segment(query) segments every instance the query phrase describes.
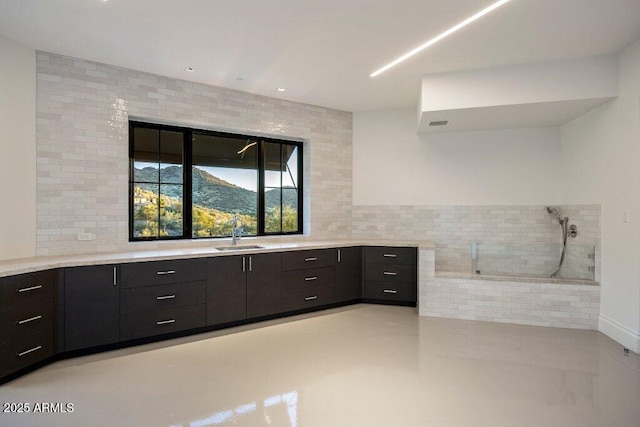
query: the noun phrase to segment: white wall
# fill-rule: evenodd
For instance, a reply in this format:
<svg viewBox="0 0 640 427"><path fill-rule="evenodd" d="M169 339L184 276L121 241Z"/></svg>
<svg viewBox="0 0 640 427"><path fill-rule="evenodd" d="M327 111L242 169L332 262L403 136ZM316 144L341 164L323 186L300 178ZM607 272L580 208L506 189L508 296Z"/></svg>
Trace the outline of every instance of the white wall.
<svg viewBox="0 0 640 427"><path fill-rule="evenodd" d="M560 137L558 128L521 129L433 134L421 136L416 135L416 118L414 109L388 111L353 113L353 205L446 205L557 204L561 202L560 177Z"/></svg>
<svg viewBox="0 0 640 427"><path fill-rule="evenodd" d="M0 260L34 256L36 251L36 108L36 78L35 51L0 35L0 124L2 134L0 141L0 193L4 202L0 212Z"/></svg>
<svg viewBox="0 0 640 427"><path fill-rule="evenodd" d="M599 329L603 332L636 352L640 351L640 124L640 40L620 53L619 74L619 98L568 123L561 129L562 165L564 173L564 198L567 203L600 203L602 207L601 216L601 278L602 296ZM622 220L628 211L629 222Z"/></svg>
<svg viewBox="0 0 640 427"><path fill-rule="evenodd" d="M613 56L601 56L588 58L472 70L429 75L422 78L421 107L423 111L473 108L519 104L529 104L547 102L611 97L617 95L617 58Z"/></svg>

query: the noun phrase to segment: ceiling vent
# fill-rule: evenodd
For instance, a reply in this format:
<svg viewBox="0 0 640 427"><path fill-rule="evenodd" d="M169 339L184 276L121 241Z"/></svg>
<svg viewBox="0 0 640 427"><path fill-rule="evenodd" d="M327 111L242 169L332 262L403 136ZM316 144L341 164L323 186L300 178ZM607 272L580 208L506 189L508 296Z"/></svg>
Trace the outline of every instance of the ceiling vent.
<svg viewBox="0 0 640 427"><path fill-rule="evenodd" d="M448 124L448 120L443 120L439 121L431 121L429 124L430 127L441 126L445 126Z"/></svg>

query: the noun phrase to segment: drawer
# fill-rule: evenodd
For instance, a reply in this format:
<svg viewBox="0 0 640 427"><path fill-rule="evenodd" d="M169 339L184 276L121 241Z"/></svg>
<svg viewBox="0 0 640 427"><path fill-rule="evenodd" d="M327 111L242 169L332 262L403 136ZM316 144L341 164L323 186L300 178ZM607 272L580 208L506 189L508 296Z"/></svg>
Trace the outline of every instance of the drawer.
<svg viewBox="0 0 640 427"><path fill-rule="evenodd" d="M319 249L317 250L309 250L289 252L284 252L282 255L282 270L285 271L334 266L336 263L337 251L334 249Z"/></svg>
<svg viewBox="0 0 640 427"><path fill-rule="evenodd" d="M23 336L32 334L46 328L53 328L55 324L54 317L54 300L50 299L31 304L18 306L0 313L0 344Z"/></svg>
<svg viewBox="0 0 640 427"><path fill-rule="evenodd" d="M0 312L13 306L25 304L30 304L34 302L53 298L55 290L54 288L55 282L55 270L48 270L40 272L31 273L15 276L11 276L0 279Z"/></svg>
<svg viewBox="0 0 640 427"><path fill-rule="evenodd" d="M417 279L417 267L413 265L401 265L379 264L365 264L365 280L370 281L375 281L395 283L416 283Z"/></svg>
<svg viewBox="0 0 640 427"><path fill-rule="evenodd" d="M325 286L335 286L335 267L325 267L323 268L319 268L299 270L287 271L282 274L283 287L288 288L298 288L312 285Z"/></svg>
<svg viewBox="0 0 640 427"><path fill-rule="evenodd" d="M367 281L365 284L365 298L372 299L405 302L416 302L417 296L417 291L416 284L400 283L391 283L383 282Z"/></svg>
<svg viewBox="0 0 640 427"><path fill-rule="evenodd" d="M38 362L54 354L54 336L53 329L49 328L35 334L29 335L7 343L0 345L0 377L1 377Z"/></svg>
<svg viewBox="0 0 640 427"><path fill-rule="evenodd" d="M365 263L386 264L396 264L417 265L417 249L408 247L365 247Z"/></svg>
<svg viewBox="0 0 640 427"><path fill-rule="evenodd" d="M186 259L184 260L156 261L140 263L124 264L121 267L121 288L128 288L160 284L179 283L195 281L206 280L206 259Z"/></svg>
<svg viewBox="0 0 640 427"><path fill-rule="evenodd" d="M206 281L201 281L197 282L192 282L122 289L120 292L120 310L121 314L126 314L160 310L179 307L206 303Z"/></svg>
<svg viewBox="0 0 640 427"><path fill-rule="evenodd" d="M196 305L142 313L123 315L120 318L120 337L122 341L158 335L202 327L206 326L206 304Z"/></svg>
<svg viewBox="0 0 640 427"><path fill-rule="evenodd" d="M335 286L319 286L309 286L302 288L283 291L282 302L282 306L283 312L308 308L330 304L335 302Z"/></svg>

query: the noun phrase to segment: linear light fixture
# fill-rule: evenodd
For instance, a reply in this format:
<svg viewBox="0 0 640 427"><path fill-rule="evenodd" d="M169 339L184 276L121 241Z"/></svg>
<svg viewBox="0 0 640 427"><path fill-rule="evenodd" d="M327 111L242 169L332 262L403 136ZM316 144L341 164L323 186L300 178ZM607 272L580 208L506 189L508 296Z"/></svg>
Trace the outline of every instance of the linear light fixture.
<svg viewBox="0 0 640 427"><path fill-rule="evenodd" d="M399 57L371 74L370 77L375 77L387 70L413 56L430 46L434 44L457 31L473 22L510 1L511 0L500 0L488 7L461 22L419 46Z"/></svg>
<svg viewBox="0 0 640 427"><path fill-rule="evenodd" d="M242 154L248 149L253 146L257 144L257 142L251 142L247 141L246 145L241 150L237 152L238 155Z"/></svg>

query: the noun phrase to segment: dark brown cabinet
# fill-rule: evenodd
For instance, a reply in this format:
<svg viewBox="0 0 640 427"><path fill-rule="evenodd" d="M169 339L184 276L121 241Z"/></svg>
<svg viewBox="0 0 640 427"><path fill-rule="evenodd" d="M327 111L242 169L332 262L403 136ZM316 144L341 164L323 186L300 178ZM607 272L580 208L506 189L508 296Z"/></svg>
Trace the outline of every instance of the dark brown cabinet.
<svg viewBox="0 0 640 427"><path fill-rule="evenodd" d="M282 311L281 299L282 285L282 253L266 253L247 256L247 283L247 317L251 318L277 314Z"/></svg>
<svg viewBox="0 0 640 427"><path fill-rule="evenodd" d="M0 278L0 377L6 376L43 360L54 354L55 342L55 292L56 282L53 270Z"/></svg>
<svg viewBox="0 0 640 427"><path fill-rule="evenodd" d="M201 331L206 326L229 326L235 322L242 323L360 301L415 306L417 293L417 249L407 247L347 247L338 248L259 253L248 255L227 255L209 258L171 260L65 268L0 278L0 381L23 369L44 361L57 352L65 353L115 344L122 346L131 345L126 341Z"/></svg>
<svg viewBox="0 0 640 427"><path fill-rule="evenodd" d="M317 285L304 286L306 287L297 288L283 289L282 304L282 312L301 310L331 304L335 302L335 286Z"/></svg>
<svg viewBox="0 0 640 427"><path fill-rule="evenodd" d="M6 309L0 313L0 343L1 343L35 333L44 328L53 328L55 321L53 299L34 302L24 305L20 305Z"/></svg>
<svg viewBox="0 0 640 427"><path fill-rule="evenodd" d="M362 297L362 247L336 248L336 302L343 302L361 299Z"/></svg>
<svg viewBox="0 0 640 427"><path fill-rule="evenodd" d="M247 280L248 256L226 256L207 259L207 325L214 325L243 320L247 318Z"/></svg>
<svg viewBox="0 0 640 427"><path fill-rule="evenodd" d="M49 329L45 329L40 332L17 339L0 345L0 377L5 376L27 367L41 361L54 354L54 339L53 330Z"/></svg>
<svg viewBox="0 0 640 427"><path fill-rule="evenodd" d="M417 249L406 247L366 247L364 251L365 255L364 271L365 281L365 299L372 302L385 302L415 305L417 298Z"/></svg>
<svg viewBox="0 0 640 427"><path fill-rule="evenodd" d="M185 259L181 260L158 261L122 265L122 288L120 292L120 340L123 341L149 337L204 327L206 323L206 276L206 259Z"/></svg>
<svg viewBox="0 0 640 427"><path fill-rule="evenodd" d="M140 287L154 285L158 285L174 283L182 283L201 280L204 280L206 276L206 265L205 260L199 259L180 259L182 260L155 261L124 264L121 267L122 288Z"/></svg>
<svg viewBox="0 0 640 427"><path fill-rule="evenodd" d="M120 306L118 266L112 265L65 268L64 273L64 351L70 351L115 343L119 341L119 328Z"/></svg>
<svg viewBox="0 0 640 427"><path fill-rule="evenodd" d="M398 247L376 246L369 247L365 247L365 264L382 264L405 265L417 265L417 249L414 247Z"/></svg>
<svg viewBox="0 0 640 427"><path fill-rule="evenodd" d="M287 252L282 253L282 270L285 271L335 266L336 261L335 250L331 249L317 249L313 250L306 250Z"/></svg>
<svg viewBox="0 0 640 427"><path fill-rule="evenodd" d="M283 271L282 312L302 310L335 303L335 296L336 252L332 249L318 249L283 253Z"/></svg>
<svg viewBox="0 0 640 427"><path fill-rule="evenodd" d="M172 308L202 304L206 303L206 285L205 281L190 282L123 289L120 290L120 312L122 315L142 312L164 310Z"/></svg>
<svg viewBox="0 0 640 427"><path fill-rule="evenodd" d="M137 312L121 316L121 339L123 341L160 335L192 329L204 327L206 322L206 308L205 304L199 304L144 312Z"/></svg>

